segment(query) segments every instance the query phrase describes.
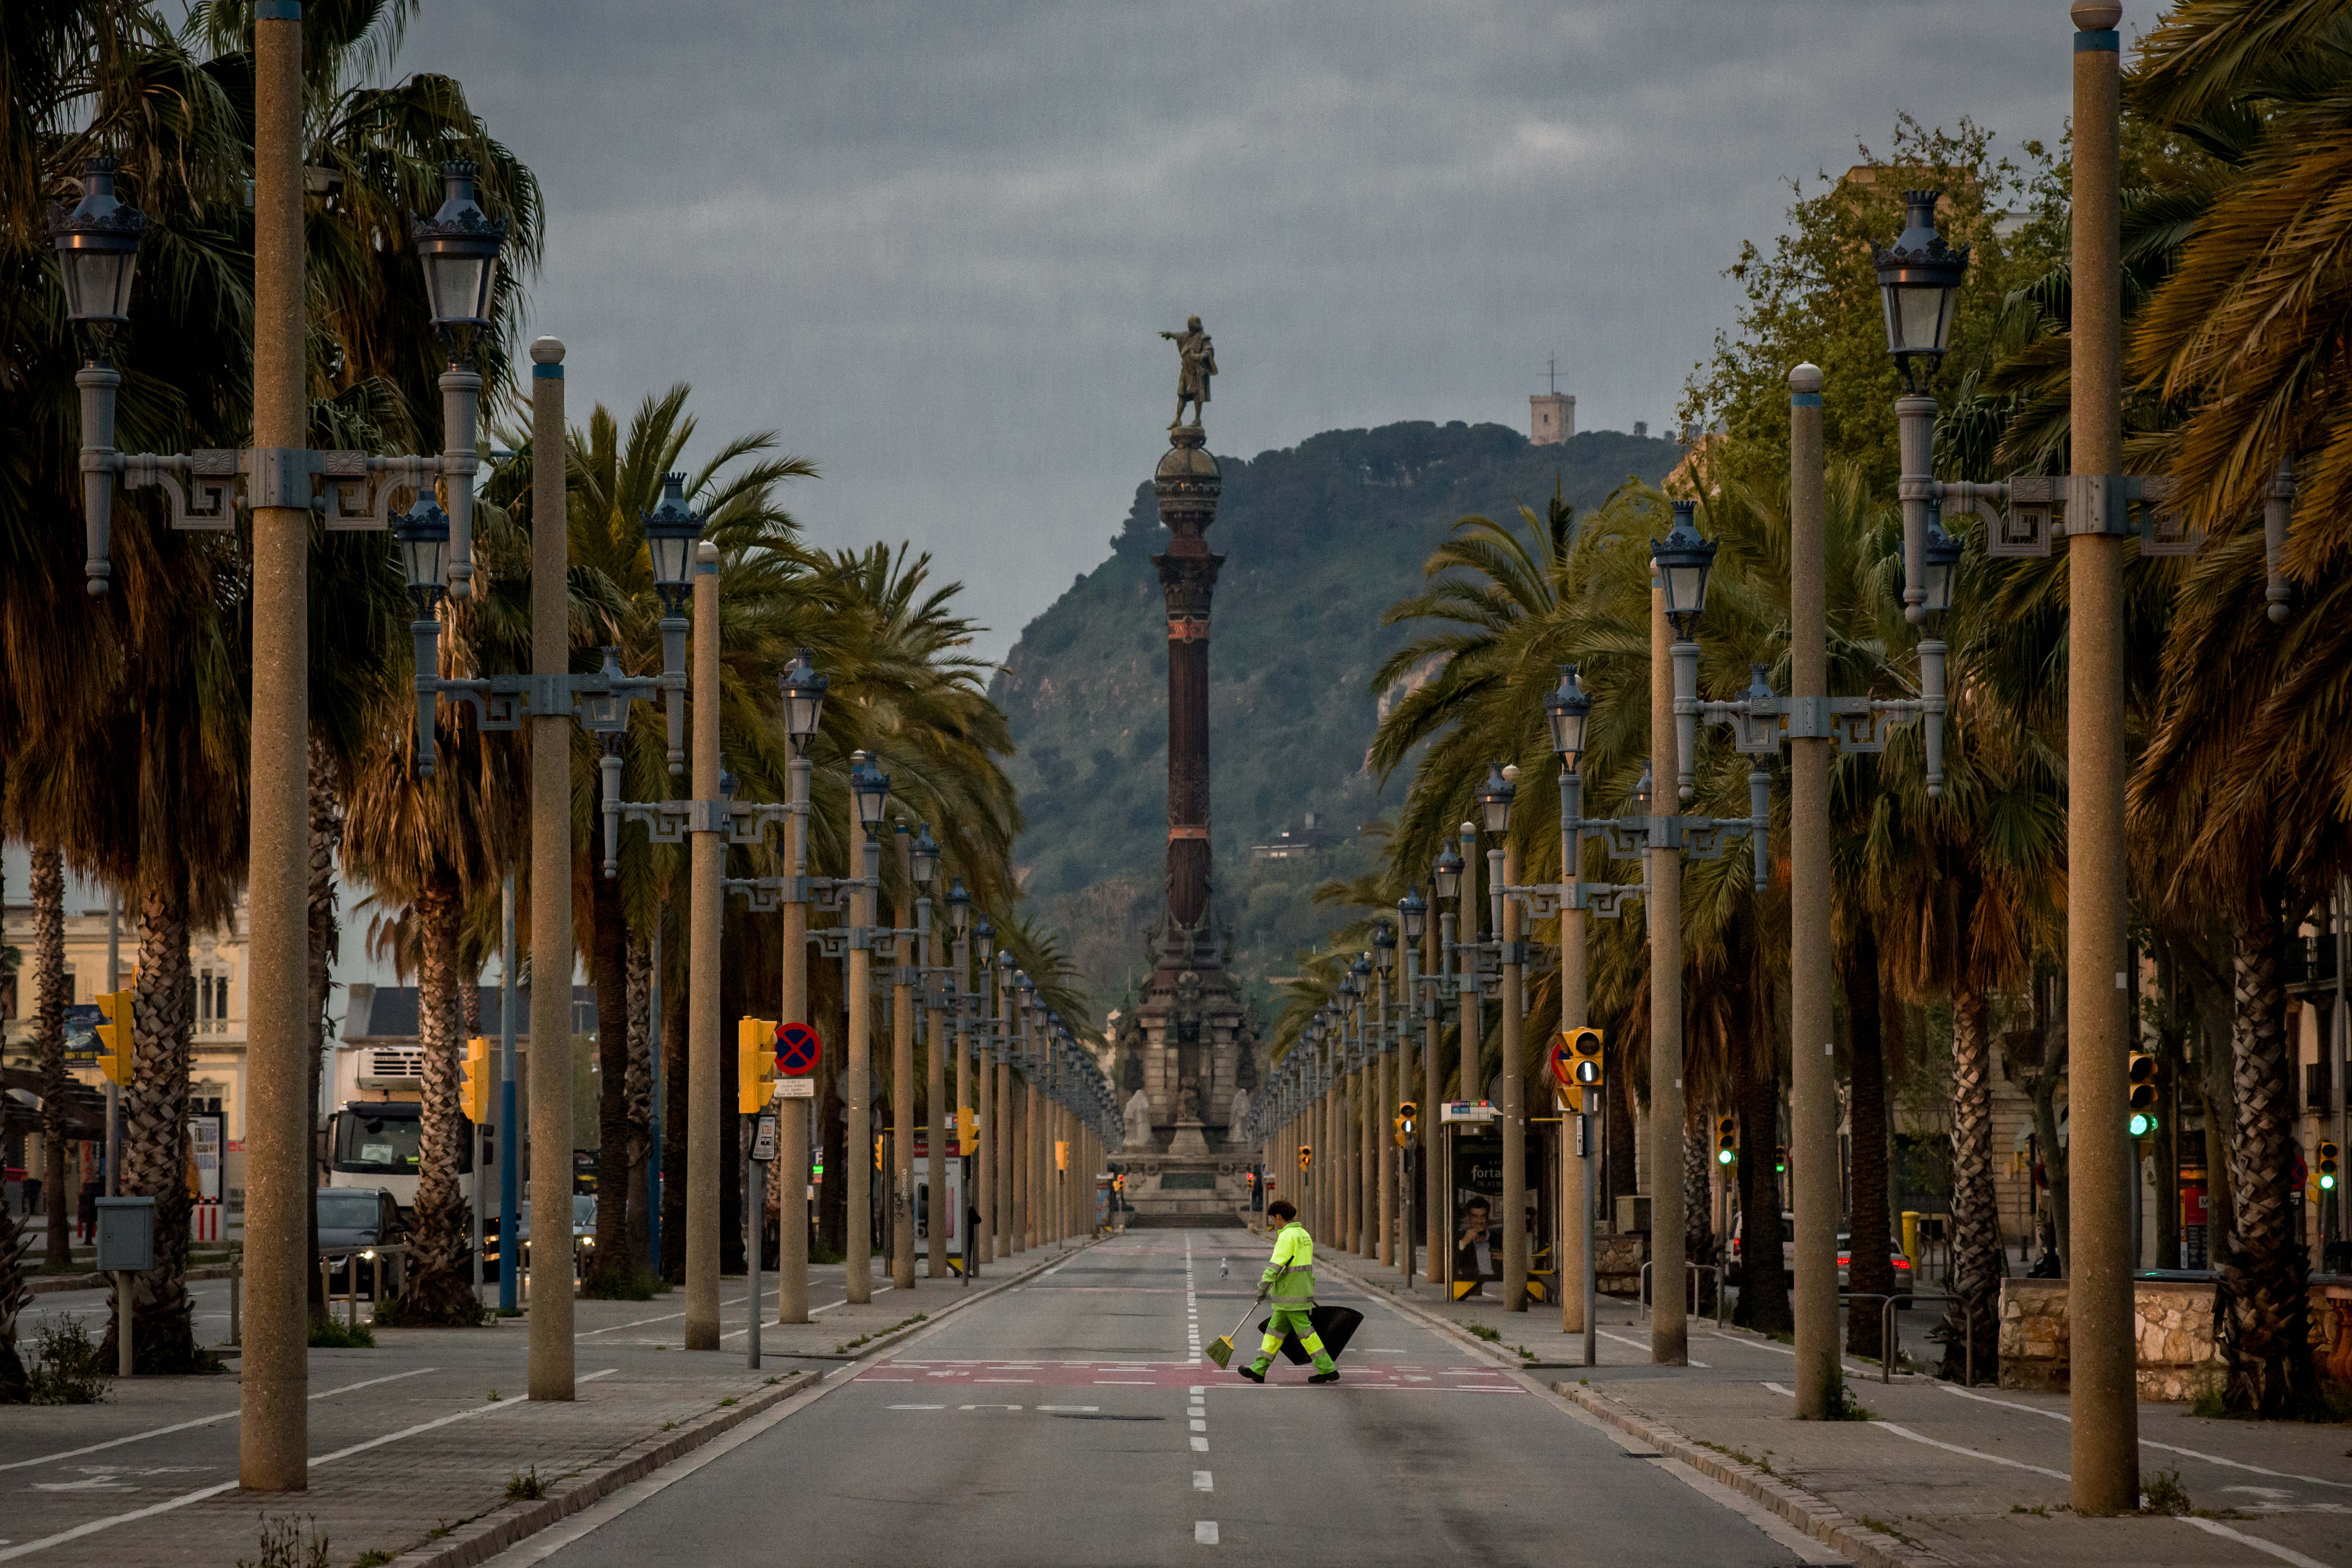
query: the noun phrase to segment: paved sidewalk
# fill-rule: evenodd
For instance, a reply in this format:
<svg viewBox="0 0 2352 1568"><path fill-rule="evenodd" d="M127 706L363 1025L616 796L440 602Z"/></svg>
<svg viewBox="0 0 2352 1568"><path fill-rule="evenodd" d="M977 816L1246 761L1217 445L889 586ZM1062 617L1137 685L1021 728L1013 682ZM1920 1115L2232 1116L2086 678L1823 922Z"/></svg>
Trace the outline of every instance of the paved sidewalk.
<svg viewBox="0 0 2352 1568"><path fill-rule="evenodd" d="M291 1516L331 1542L327 1559L339 1568L360 1560L439 1568L478 1561L754 1415L908 1336L950 1308L1020 1280L1078 1250L1076 1243L1007 1258L973 1283L920 1279L911 1293L877 1285L870 1303L847 1305L841 1265L812 1269L812 1324L762 1327L762 1368L745 1365L747 1289L740 1278L723 1286L721 1352L684 1352L682 1291L643 1301L577 1302L577 1399L571 1404L527 1401L528 1319L503 1320L473 1331L376 1330L377 1349L311 1352L311 1490L299 1497L258 1499L236 1488L237 1373L210 1377L118 1380L107 1403L88 1406L11 1408L0 1424L0 1564L219 1564L257 1558L265 1522ZM200 1337L217 1345L227 1321L215 1287L198 1287ZM44 1296L35 1311L102 1316L100 1292ZM772 1319L776 1300L771 1279L761 1305Z"/></svg>
<svg viewBox="0 0 2352 1568"><path fill-rule="evenodd" d="M1687 1369L1649 1365L1647 1328L1632 1302L1603 1297L1598 1324L1601 1365L1582 1368L1580 1338L1560 1333L1557 1305L1506 1314L1492 1301L1441 1302L1431 1287L1403 1296L1392 1268L1324 1254L1368 1289L1384 1290L1432 1319L1497 1331L1502 1345L1488 1353L1569 1396L1595 1415L1764 1502L1862 1563L1893 1563L2149 1565L2159 1568L2246 1564L2352 1564L2352 1426L2200 1421L2180 1405L2141 1403L2142 1486L2170 1471L2187 1496L2191 1514L2084 1521L2068 1512L2069 1431L2063 1397L1958 1387L1917 1374L1880 1384L1876 1365L1847 1362L1851 1391L1872 1418L1846 1424L1794 1421L1788 1348L1750 1333L1693 1321Z"/></svg>

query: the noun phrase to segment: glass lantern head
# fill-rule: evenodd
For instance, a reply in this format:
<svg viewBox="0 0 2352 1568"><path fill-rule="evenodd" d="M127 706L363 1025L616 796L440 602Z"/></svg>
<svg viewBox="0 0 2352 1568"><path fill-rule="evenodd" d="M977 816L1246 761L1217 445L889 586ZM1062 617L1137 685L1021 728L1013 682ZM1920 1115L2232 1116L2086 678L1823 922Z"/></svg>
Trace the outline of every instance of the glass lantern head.
<svg viewBox="0 0 2352 1568"><path fill-rule="evenodd" d="M52 207L47 219L54 247L58 250L70 320L110 328L127 321L127 307L145 221L144 214L117 200L113 187L118 164L110 158L94 157L84 163L82 196L75 205Z"/></svg>
<svg viewBox="0 0 2352 1568"><path fill-rule="evenodd" d="M415 221L411 234L423 266L433 326L446 335L477 332L488 328L500 255L508 229L506 221L490 219L475 196L478 164L460 159L442 163L446 200L433 216Z"/></svg>
<svg viewBox="0 0 2352 1568"><path fill-rule="evenodd" d="M1410 889L1405 898L1400 900L1398 908L1405 942L1418 945L1425 933L1428 907L1416 886Z"/></svg>
<svg viewBox="0 0 2352 1568"><path fill-rule="evenodd" d="M1516 783L1506 776L1501 764L1491 763L1488 777L1477 793L1484 829L1492 837L1499 837L1507 831L1511 806L1516 795Z"/></svg>
<svg viewBox="0 0 2352 1568"><path fill-rule="evenodd" d="M1949 247L1936 227L1935 212L1940 191L1927 189L1905 191L1906 228L1890 247L1873 249L1873 264L1879 281L1888 349L1908 385L1917 390L1948 349L1957 295L1969 261L1969 247Z"/></svg>
<svg viewBox="0 0 2352 1568"><path fill-rule="evenodd" d="M656 587L669 616L682 613L706 518L691 510L684 493L685 473L673 472L663 475L663 493L656 507L642 518Z"/></svg>
<svg viewBox="0 0 2352 1568"><path fill-rule="evenodd" d="M814 668L809 648L799 649L793 665L779 678L788 735L796 755L806 757L819 731L820 721L827 688L827 679Z"/></svg>
<svg viewBox="0 0 2352 1568"><path fill-rule="evenodd" d="M1666 611L1679 636L1686 640L1704 608L1712 564L1720 542L1700 536L1695 526L1695 501L1678 499L1673 502L1674 524L1666 537L1650 542L1653 558L1657 567Z"/></svg>
<svg viewBox="0 0 2352 1568"><path fill-rule="evenodd" d="M415 507L394 521L392 531L401 552L406 587L416 604L420 619L430 618L436 603L443 592L451 528L449 517L427 494L421 496Z"/></svg>
<svg viewBox="0 0 2352 1568"><path fill-rule="evenodd" d="M1586 746L1586 737L1592 705L1589 695L1581 691L1575 665L1561 665L1559 685L1545 699L1544 709L1553 748L1563 767L1571 773L1577 771Z"/></svg>

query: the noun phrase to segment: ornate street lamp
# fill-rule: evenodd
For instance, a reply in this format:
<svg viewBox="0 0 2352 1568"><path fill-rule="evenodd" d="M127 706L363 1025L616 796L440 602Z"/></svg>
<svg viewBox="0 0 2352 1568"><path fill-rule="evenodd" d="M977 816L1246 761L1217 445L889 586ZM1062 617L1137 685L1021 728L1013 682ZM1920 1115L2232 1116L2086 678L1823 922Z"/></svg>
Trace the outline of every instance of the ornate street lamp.
<svg viewBox="0 0 2352 1568"><path fill-rule="evenodd" d="M406 588L414 600L419 622L432 619L444 588L451 524L446 513L426 495L413 509L394 521L391 531L402 554ZM432 660L420 651L418 668L420 674L432 668Z"/></svg>
<svg viewBox="0 0 2352 1568"><path fill-rule="evenodd" d="M1416 886L1410 889L1406 896L1398 902L1399 915L1405 942L1413 949L1418 950L1425 932L1428 907Z"/></svg>
<svg viewBox="0 0 2352 1568"><path fill-rule="evenodd" d="M1651 541L1652 556L1660 574L1666 611L1682 640L1688 640L1696 619L1703 612L1713 562L1719 547L1718 542L1699 536L1694 523L1696 502L1686 500L1673 500L1674 525L1664 538Z"/></svg>
<svg viewBox="0 0 2352 1568"><path fill-rule="evenodd" d="M1544 710L1553 748L1563 768L1571 774L1577 772L1585 749L1592 701L1579 685L1577 666L1561 665L1559 686L1545 699Z"/></svg>
<svg viewBox="0 0 2352 1568"><path fill-rule="evenodd" d="M1397 938L1394 927L1383 922L1376 926L1372 939L1374 961L1378 969L1384 977L1393 970L1396 956Z"/></svg>
<svg viewBox="0 0 2352 1568"><path fill-rule="evenodd" d="M935 879L939 860L939 850L927 823L919 824L919 830L911 848L911 866L913 879L923 895L927 896Z"/></svg>
<svg viewBox="0 0 2352 1568"><path fill-rule="evenodd" d="M656 589L669 616L680 616L691 585L690 577L706 517L692 510L684 493L685 473L665 473L661 498L654 509L641 519Z"/></svg>
<svg viewBox="0 0 2352 1568"><path fill-rule="evenodd" d="M1458 897L1460 883L1465 863L1450 839L1444 845L1433 866L1433 878L1436 898L1442 902L1452 902Z"/></svg>
<svg viewBox="0 0 2352 1568"><path fill-rule="evenodd" d="M826 678L813 668L809 648L799 649L793 665L779 678L788 736L796 756L806 758L817 735L828 685Z"/></svg>
<svg viewBox="0 0 2352 1568"><path fill-rule="evenodd" d="M868 761L853 768L850 781L858 817L869 837L878 833L883 825L891 783L890 778Z"/></svg>
<svg viewBox="0 0 2352 1568"><path fill-rule="evenodd" d="M960 878L952 879L947 902L950 929L955 938L961 940L966 936L970 925L971 899Z"/></svg>
<svg viewBox="0 0 2352 1568"><path fill-rule="evenodd" d="M1935 211L1941 192L1930 189L1905 191L1906 227L1887 248L1874 248L1873 262L1881 291L1888 349L1910 390L1921 390L1948 345L1956 297L1969 259L1969 247L1950 247L1935 226Z"/></svg>
<svg viewBox="0 0 2352 1568"><path fill-rule="evenodd" d="M422 262L434 327L462 349L466 338L488 327L500 256L509 228L505 220L490 218L478 205L474 192L479 166L468 160L444 163L445 201L432 217L417 219L411 234Z"/></svg>
<svg viewBox="0 0 2352 1568"><path fill-rule="evenodd" d="M1516 793L1516 780L1507 777L1502 764L1490 763L1489 776L1477 793L1485 831L1491 837L1498 837L1507 832L1511 807Z"/></svg>
<svg viewBox="0 0 2352 1568"><path fill-rule="evenodd" d="M992 921L983 912L979 918L973 931L974 950L979 962L985 966L994 956L994 932Z"/></svg>
<svg viewBox="0 0 2352 1568"><path fill-rule="evenodd" d="M102 362L104 345L113 328L127 321L129 297L146 221L144 214L117 200L114 190L116 161L99 156L85 163L82 197L74 206L53 208L47 223L59 259L70 320L100 328L93 343L94 363Z"/></svg>

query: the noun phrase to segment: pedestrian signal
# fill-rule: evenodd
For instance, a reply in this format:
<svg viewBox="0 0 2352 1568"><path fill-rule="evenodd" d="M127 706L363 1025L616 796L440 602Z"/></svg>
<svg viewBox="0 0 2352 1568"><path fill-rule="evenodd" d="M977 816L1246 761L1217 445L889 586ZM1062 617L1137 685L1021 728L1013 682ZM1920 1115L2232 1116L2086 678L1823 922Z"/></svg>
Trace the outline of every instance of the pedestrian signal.
<svg viewBox="0 0 2352 1568"><path fill-rule="evenodd" d="M2337 1186L2339 1147L2336 1142L2323 1139L2318 1145L2318 1185L2322 1191L2332 1191Z"/></svg>
<svg viewBox="0 0 2352 1568"><path fill-rule="evenodd" d="M134 1026L132 991L97 994L96 1000L106 1021L96 1026L94 1033L102 1047L97 1062L105 1078L120 1087L130 1088L133 1076Z"/></svg>
<svg viewBox="0 0 2352 1568"><path fill-rule="evenodd" d="M1310 1167L1312 1161L1312 1146L1301 1144L1298 1150L1298 1165L1303 1173Z"/></svg>
<svg viewBox="0 0 2352 1568"><path fill-rule="evenodd" d="M777 1021L746 1016L739 1020L739 1110L745 1115L756 1114L767 1107L773 1096L772 1083L776 1074L774 1041Z"/></svg>
<svg viewBox="0 0 2352 1568"><path fill-rule="evenodd" d="M489 1068L488 1043L484 1037L468 1038L461 1063L460 1103L464 1115L478 1125L488 1122L489 1100Z"/></svg>
<svg viewBox="0 0 2352 1568"><path fill-rule="evenodd" d="M1717 1120L1717 1162L1728 1167L1737 1162L1737 1119L1727 1115Z"/></svg>

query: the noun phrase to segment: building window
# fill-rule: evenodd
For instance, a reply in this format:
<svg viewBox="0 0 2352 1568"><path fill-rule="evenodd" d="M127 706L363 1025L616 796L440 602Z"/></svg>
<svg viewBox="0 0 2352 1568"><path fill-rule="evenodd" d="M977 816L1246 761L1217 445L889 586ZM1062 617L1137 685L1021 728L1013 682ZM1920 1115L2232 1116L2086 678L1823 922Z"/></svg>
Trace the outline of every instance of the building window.
<svg viewBox="0 0 2352 1568"><path fill-rule="evenodd" d="M228 1016L228 978L226 973L206 968L197 975L197 1033L202 1034L226 1033Z"/></svg>

